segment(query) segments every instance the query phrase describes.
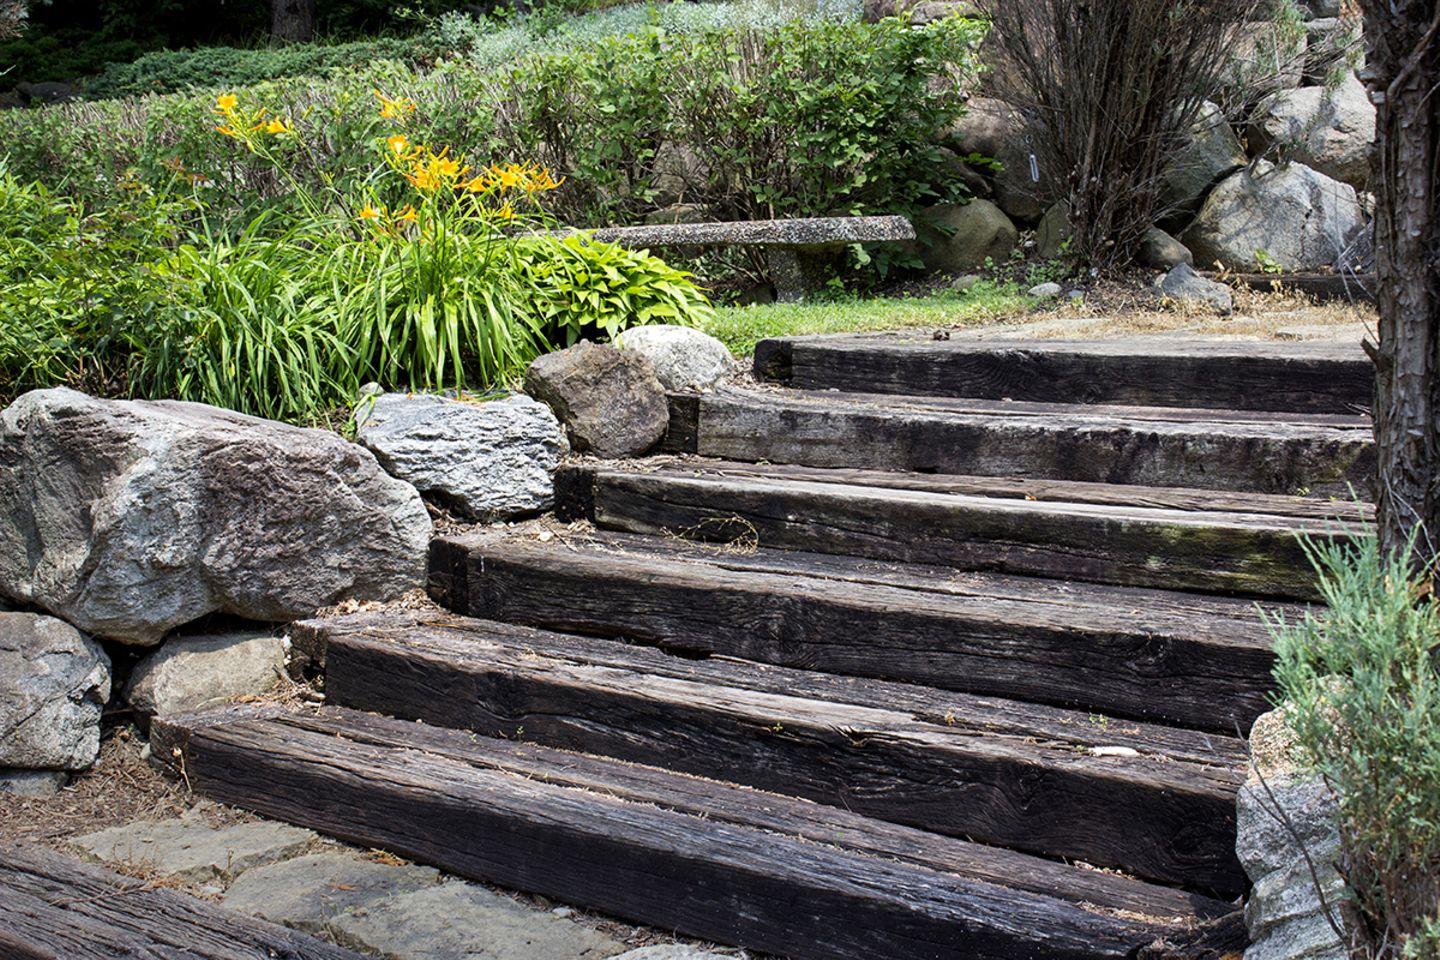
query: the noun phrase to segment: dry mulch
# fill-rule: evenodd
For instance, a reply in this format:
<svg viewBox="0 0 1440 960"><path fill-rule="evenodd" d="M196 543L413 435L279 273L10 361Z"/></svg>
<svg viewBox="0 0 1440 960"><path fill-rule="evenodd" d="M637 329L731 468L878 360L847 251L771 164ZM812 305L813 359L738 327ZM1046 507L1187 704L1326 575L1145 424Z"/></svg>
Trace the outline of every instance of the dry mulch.
<svg viewBox="0 0 1440 960"><path fill-rule="evenodd" d="M75 776L70 784L51 797L28 797L0 795L0 838L58 844L72 838L114 826L145 820L157 820L177 816L197 806L197 800L179 783L173 781L142 757L144 740L130 725L115 725L106 729L102 737L100 757L94 768ZM223 809L213 804L204 805L224 817ZM245 819L237 811L227 819Z"/></svg>

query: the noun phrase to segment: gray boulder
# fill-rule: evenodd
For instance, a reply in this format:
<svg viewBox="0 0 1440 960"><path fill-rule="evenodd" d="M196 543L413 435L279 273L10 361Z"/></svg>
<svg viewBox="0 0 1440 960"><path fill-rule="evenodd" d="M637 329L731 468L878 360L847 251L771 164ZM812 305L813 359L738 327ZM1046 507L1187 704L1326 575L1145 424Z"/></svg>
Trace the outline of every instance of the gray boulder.
<svg viewBox="0 0 1440 960"><path fill-rule="evenodd" d="M675 325L652 325L632 328L623 332L617 340L621 349L638 353L649 360L662 386L669 391L709 388L730 374L735 366L734 358L722 342L696 329Z"/></svg>
<svg viewBox="0 0 1440 960"><path fill-rule="evenodd" d="M125 687L124 698L137 712L149 716L164 716L192 711L229 702L238 697L258 695L272 689L285 671L285 646L283 641L266 633L241 631L221 634L172 637L135 666Z"/></svg>
<svg viewBox="0 0 1440 960"><path fill-rule="evenodd" d="M59 81L45 81L36 83L20 82L14 90L28 103L39 105L49 105L67 102L78 98L82 93L81 88L76 85Z"/></svg>
<svg viewBox="0 0 1440 960"><path fill-rule="evenodd" d="M1195 302L1210 305L1219 315L1228 316L1233 310L1233 297L1229 286L1210 280L1197 274L1188 263L1179 263L1160 279L1158 286L1162 293L1171 300Z"/></svg>
<svg viewBox="0 0 1440 960"><path fill-rule="evenodd" d="M985 267L987 259L1001 264L1008 259L1018 240L1018 231L1015 225L995 203L981 199L973 199L967 203L939 205L928 209L917 220L918 252L927 269L935 272L963 274Z"/></svg>
<svg viewBox="0 0 1440 960"><path fill-rule="evenodd" d="M33 770L0 768L0 795L6 794L29 797L42 797L55 795L65 785L70 775L64 771L48 770Z"/></svg>
<svg viewBox="0 0 1440 960"><path fill-rule="evenodd" d="M1065 200L1050 206L1035 230L1036 253L1043 259L1054 259L1060 257L1065 251L1065 246L1072 238L1072 229L1070 221L1070 206Z"/></svg>
<svg viewBox="0 0 1440 960"><path fill-rule="evenodd" d="M294 427L192 403L100 401L65 388L28 392L0 414L0 594L47 609L91 634L151 646L173 629L212 612L226 612L254 620L289 621L346 598L387 600L424 584L432 522L415 488L386 475L371 453L327 431Z"/></svg>
<svg viewBox="0 0 1440 960"><path fill-rule="evenodd" d="M1287 271L1315 270L1331 265L1364 228L1364 216L1355 189L1300 164L1278 166L1261 161L1228 177L1211 192L1192 226L1180 238L1193 253L1195 262L1206 266L1216 262L1240 270L1254 269L1260 250Z"/></svg>
<svg viewBox="0 0 1440 960"><path fill-rule="evenodd" d="M992 174L993 200L1007 216L1017 221L1032 224L1038 221L1063 191L1038 158L1033 169L1031 158L1036 153L1039 133L1037 124L1007 102L975 96L966 103L967 113L950 129L950 137L961 156L976 153L1000 161L1001 169Z"/></svg>
<svg viewBox="0 0 1440 960"><path fill-rule="evenodd" d="M1170 161L1162 172L1160 197L1161 225L1169 229L1177 229L1185 225L1199 208L1206 195L1215 184L1245 165L1246 154L1238 138L1220 108L1212 103L1205 103L1191 128L1188 140Z"/></svg>
<svg viewBox="0 0 1440 960"><path fill-rule="evenodd" d="M1137 252L1137 260L1144 266L1168 270L1182 263L1193 265L1193 255L1183 244L1165 231L1152 226L1146 232L1142 239Z"/></svg>
<svg viewBox="0 0 1440 960"><path fill-rule="evenodd" d="M1290 759L1288 735L1281 712L1275 710L1257 719L1251 738L1252 760L1248 777L1237 798L1237 854L1253 885L1244 913L1252 944L1245 953L1245 960L1344 960L1348 955L1325 913L1324 904L1336 905L1344 898L1344 884L1335 868L1340 852L1335 798L1319 777L1296 768Z"/></svg>
<svg viewBox="0 0 1440 960"><path fill-rule="evenodd" d="M575 346L540 357L531 364L525 375L525 392L548 404L565 427L574 450L611 458L633 456L646 452L664 436L670 418L666 394L649 360L637 352L582 341Z"/></svg>
<svg viewBox="0 0 1440 960"><path fill-rule="evenodd" d="M100 718L111 689L110 661L100 646L63 621L33 613L0 613L0 768L21 768L31 770L84 770L93 764L98 755Z"/></svg>
<svg viewBox="0 0 1440 960"><path fill-rule="evenodd" d="M1053 282L1044 282L1030 288L1027 292L1027 295L1034 298L1045 300L1058 298L1064 293L1064 289L1059 283Z"/></svg>
<svg viewBox="0 0 1440 960"><path fill-rule="evenodd" d="M1363 85L1354 74L1347 72L1343 81L1333 90L1318 86L1283 91L1266 101L1251 134L1252 146L1273 155L1301 163L1329 177L1361 189L1367 185L1370 175L1370 158L1376 132L1376 111Z"/></svg>
<svg viewBox="0 0 1440 960"><path fill-rule="evenodd" d="M562 457L570 450L565 433L549 407L525 395L514 395L485 403L451 399L435 395L385 394L357 413L357 436L390 474L416 487L421 493L464 518L487 521L531 515L550 509L554 500L553 475Z"/></svg>

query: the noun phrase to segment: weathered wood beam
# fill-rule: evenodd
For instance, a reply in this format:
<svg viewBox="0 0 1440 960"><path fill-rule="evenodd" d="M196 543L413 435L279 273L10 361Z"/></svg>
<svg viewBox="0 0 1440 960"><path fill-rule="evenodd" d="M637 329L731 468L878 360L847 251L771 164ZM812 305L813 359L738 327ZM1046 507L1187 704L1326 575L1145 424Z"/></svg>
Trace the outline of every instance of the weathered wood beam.
<svg viewBox="0 0 1440 960"><path fill-rule="evenodd" d="M1173 956L1214 956L1214 943L1235 936L1233 921L1201 926L1196 913L1168 918L1130 916L851 848L842 829L822 843L806 837L814 822L784 828L784 811L801 802L700 780L676 787L680 775L654 770L649 787L625 764L626 777L607 777L605 761L452 731L328 709L315 718L245 717L244 712L157 721L163 756L179 748L192 784L216 799L439 866L451 872L533 892L662 928L805 960L899 956L922 958L1092 958L1129 956L1159 939L1177 943ZM744 815L714 816L689 812L706 804L712 809L754 807L770 826L758 829ZM698 789L711 795L708 800L684 799Z"/></svg>
<svg viewBox="0 0 1440 960"><path fill-rule="evenodd" d="M36 845L0 842L0 956L10 960L113 960L120 957L149 960L361 960L361 955L300 933L229 911L208 902L87 864Z"/></svg>
<svg viewBox="0 0 1440 960"><path fill-rule="evenodd" d="M937 340L904 334L819 336L762 341L755 350L756 375L808 389L1089 404L1125 404L1242 410L1350 413L1370 409L1374 370L1357 344L1283 343L1150 338L1122 340L1016 342Z"/></svg>
<svg viewBox="0 0 1440 960"><path fill-rule="evenodd" d="M1083 581L1141 587L1307 600L1318 597L1313 570L1299 535L1319 540L1348 538L1358 527L1337 521L1258 514L1022 500L761 477L721 477L673 468L647 472L604 465L563 467L556 492L566 498L556 509L564 516L585 515L607 529L724 542L742 540L753 545Z"/></svg>
<svg viewBox="0 0 1440 960"><path fill-rule="evenodd" d="M927 400L793 390L761 392L724 389L698 397L693 427L683 425L684 409L673 410L671 450L721 459L834 468L883 469L887 471L1058 480L1294 495L1300 493L1348 498L1368 491L1374 464L1370 425L1363 418L1326 415L1308 421L1297 414L1283 421L1259 414L1209 414L1202 420L1198 411L1126 410L981 401Z"/></svg>
<svg viewBox="0 0 1440 960"><path fill-rule="evenodd" d="M707 776L720 774L747 785L843 807L861 814L1009 848L1116 868L1158 881L1238 894L1246 884L1234 852L1234 805L1246 758L1242 741L1190 734L1187 756L1165 750L1177 735L1139 725L1022 704L999 704L892 684L863 684L849 697L842 682L813 682L802 672L727 661L681 662L656 650L624 650L623 645L444 615L421 617L403 615L314 622L306 627L326 645L327 702L453 728L468 729Z"/></svg>
<svg viewBox="0 0 1440 960"><path fill-rule="evenodd" d="M1161 592L988 575L960 575L950 571L765 550L750 554L694 548L681 556L633 537L549 545L515 539L457 537L437 539L432 546L431 592L443 604L464 615L638 641L667 648L860 677L869 677L1234 733L1269 708L1273 654L1257 610L1247 602Z"/></svg>

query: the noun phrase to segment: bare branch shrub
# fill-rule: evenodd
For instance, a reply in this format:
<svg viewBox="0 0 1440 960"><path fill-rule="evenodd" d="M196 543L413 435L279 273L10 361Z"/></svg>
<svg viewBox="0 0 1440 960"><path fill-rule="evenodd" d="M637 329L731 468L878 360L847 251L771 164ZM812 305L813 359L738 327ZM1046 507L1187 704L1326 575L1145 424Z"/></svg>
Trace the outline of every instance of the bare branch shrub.
<svg viewBox="0 0 1440 960"><path fill-rule="evenodd" d="M1184 144L1204 102L1222 88L1238 25L1253 19L1264 0L981 0L981 7L993 22L993 50L1000 96L1033 115L1039 129L1035 144L1038 163L1053 173L1069 206L1072 251L1080 264L1106 269L1126 264L1159 213L1162 171Z"/></svg>

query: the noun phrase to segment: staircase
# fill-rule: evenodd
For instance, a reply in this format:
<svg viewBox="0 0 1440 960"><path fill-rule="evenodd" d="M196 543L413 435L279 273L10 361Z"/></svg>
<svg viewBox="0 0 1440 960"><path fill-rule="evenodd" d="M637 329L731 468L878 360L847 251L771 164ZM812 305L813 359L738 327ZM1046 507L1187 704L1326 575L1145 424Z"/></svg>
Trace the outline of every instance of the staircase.
<svg viewBox="0 0 1440 960"><path fill-rule="evenodd" d="M1293 618L1316 596L1298 534L1343 539L1370 511L1348 497L1369 475L1368 365L1358 348L1165 340L991 345L886 336L802 338L761 344L755 366L765 385L673 398L668 458L566 466L556 480L561 519L591 521L540 534L491 530L434 541L430 592L449 612L376 612L297 625L295 645L325 667L327 706L303 713L247 704L154 724L153 748L213 798L482 879L695 936L793 958L1218 958L1244 947L1235 900L1247 885L1234 854L1234 797L1245 773L1244 731L1267 706L1273 657L1256 602Z"/></svg>

